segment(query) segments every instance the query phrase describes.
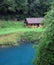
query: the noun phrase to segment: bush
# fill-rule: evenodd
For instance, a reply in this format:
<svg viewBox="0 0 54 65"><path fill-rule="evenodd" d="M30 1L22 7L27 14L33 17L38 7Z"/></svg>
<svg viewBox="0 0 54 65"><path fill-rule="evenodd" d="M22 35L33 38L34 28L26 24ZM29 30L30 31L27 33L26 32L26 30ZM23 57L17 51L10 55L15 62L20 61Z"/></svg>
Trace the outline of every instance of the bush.
<svg viewBox="0 0 54 65"><path fill-rule="evenodd" d="M43 34L40 40L40 44L39 44L37 52L37 56L34 62L34 65L54 65L54 2L53 4L50 11L49 11L45 17L44 23L45 25L46 30Z"/></svg>
<svg viewBox="0 0 54 65"><path fill-rule="evenodd" d="M21 36L22 39L27 41L37 43L39 39L39 37L41 33L41 32L30 31L28 32L24 32Z"/></svg>

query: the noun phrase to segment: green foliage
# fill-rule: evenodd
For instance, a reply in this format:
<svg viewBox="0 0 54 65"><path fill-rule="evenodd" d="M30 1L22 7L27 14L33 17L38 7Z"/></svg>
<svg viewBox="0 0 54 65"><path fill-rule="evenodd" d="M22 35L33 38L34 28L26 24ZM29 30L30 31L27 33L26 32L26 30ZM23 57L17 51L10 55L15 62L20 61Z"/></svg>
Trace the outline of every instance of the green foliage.
<svg viewBox="0 0 54 65"><path fill-rule="evenodd" d="M26 31L28 32L24 32L21 36L22 39L26 41L37 43L39 41L39 37L41 33L42 32L32 31Z"/></svg>
<svg viewBox="0 0 54 65"><path fill-rule="evenodd" d="M37 57L34 62L34 65L54 65L54 2L53 4L50 11L46 13L48 14L45 16L44 24L45 24L46 31L44 33L43 31L42 38L41 36L39 47L38 45Z"/></svg>
<svg viewBox="0 0 54 65"><path fill-rule="evenodd" d="M12 19L16 18L21 19L25 18L25 16L27 12L27 0L1 0L3 1L0 0L0 18L4 19L2 18L5 18L7 21L9 18L10 17ZM1 17L1 16L2 16L3 17Z"/></svg>
<svg viewBox="0 0 54 65"><path fill-rule="evenodd" d="M0 19L4 20L2 19L9 20L7 19L12 20L19 19L17 20L25 19L27 17L43 17L45 15L45 11L46 13L49 9L50 4L51 6L51 2L54 0L0 0Z"/></svg>
<svg viewBox="0 0 54 65"><path fill-rule="evenodd" d="M28 16L33 17L43 17L48 10L51 9L48 7L52 4L50 3L54 0L30 0L28 1L29 5L28 3L29 8L28 12L29 12Z"/></svg>
<svg viewBox="0 0 54 65"><path fill-rule="evenodd" d="M17 0L15 1L17 5L16 8L16 16L19 20L20 19L26 18L27 10L27 0Z"/></svg>

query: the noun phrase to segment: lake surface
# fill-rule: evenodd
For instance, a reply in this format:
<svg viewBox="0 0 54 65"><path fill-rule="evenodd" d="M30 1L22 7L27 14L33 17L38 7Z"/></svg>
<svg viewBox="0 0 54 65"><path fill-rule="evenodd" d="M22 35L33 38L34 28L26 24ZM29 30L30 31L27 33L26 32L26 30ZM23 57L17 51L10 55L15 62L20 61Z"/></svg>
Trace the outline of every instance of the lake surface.
<svg viewBox="0 0 54 65"><path fill-rule="evenodd" d="M33 44L25 44L21 45L17 47L5 48L1 49L0 47L0 65L33 65L32 62L34 58L35 54L35 49L33 48Z"/></svg>

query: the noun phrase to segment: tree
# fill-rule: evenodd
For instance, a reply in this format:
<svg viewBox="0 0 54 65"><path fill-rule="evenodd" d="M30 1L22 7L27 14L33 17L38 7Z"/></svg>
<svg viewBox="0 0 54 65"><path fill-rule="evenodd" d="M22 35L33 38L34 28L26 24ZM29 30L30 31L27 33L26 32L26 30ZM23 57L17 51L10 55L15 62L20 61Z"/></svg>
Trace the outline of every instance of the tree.
<svg viewBox="0 0 54 65"><path fill-rule="evenodd" d="M0 0L0 15L4 16L2 15L6 16L5 17L9 15L13 17L13 14L15 18L16 14L20 19L25 17L27 14L27 0Z"/></svg>
<svg viewBox="0 0 54 65"><path fill-rule="evenodd" d="M15 9L16 5L15 0L14 1L12 0L0 0L0 15L1 17L5 16L3 17L8 17L8 15L12 15L15 11Z"/></svg>
<svg viewBox="0 0 54 65"><path fill-rule="evenodd" d="M49 9L49 7L51 3L53 0L0 0L0 19L3 18L1 19L6 18L7 19L11 18L12 19L17 18L19 20L25 19L27 17L43 17L45 15L45 11L46 13Z"/></svg>
<svg viewBox="0 0 54 65"><path fill-rule="evenodd" d="M32 0L30 5L30 2L29 4L30 8L29 6L30 16L33 17L41 17L45 16L45 13L51 8L49 8L51 4L51 2L54 0ZM30 1L31 0L29 0L29 1Z"/></svg>
<svg viewBox="0 0 54 65"><path fill-rule="evenodd" d="M34 65L54 65L54 2L52 6L51 5L51 9L48 13L47 11L47 16L46 14L44 22L45 26L45 30L46 29L43 33L43 35L42 35L39 43L40 43L38 47L38 51L37 56L34 62Z"/></svg>
<svg viewBox="0 0 54 65"><path fill-rule="evenodd" d="M27 15L27 0L17 0L15 1L17 5L16 8L16 17L19 19L24 19Z"/></svg>

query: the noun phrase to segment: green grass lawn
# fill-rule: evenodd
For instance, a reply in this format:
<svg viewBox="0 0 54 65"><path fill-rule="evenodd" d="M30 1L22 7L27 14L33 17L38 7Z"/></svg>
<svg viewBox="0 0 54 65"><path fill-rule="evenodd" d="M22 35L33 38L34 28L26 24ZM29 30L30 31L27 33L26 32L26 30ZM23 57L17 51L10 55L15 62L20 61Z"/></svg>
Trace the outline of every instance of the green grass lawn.
<svg viewBox="0 0 54 65"><path fill-rule="evenodd" d="M32 28L3 28L5 29L0 29L0 35L8 34L18 32L22 32L33 31L39 32L44 31L42 28L34 28L36 29Z"/></svg>
<svg viewBox="0 0 54 65"><path fill-rule="evenodd" d="M23 27L24 29L24 23L20 21L21 22L15 21L1 21L0 19L0 28L22 28Z"/></svg>
<svg viewBox="0 0 54 65"><path fill-rule="evenodd" d="M36 32L41 32L45 30L42 28L26 28L25 24L23 22L13 21L0 21L0 44L11 43L13 43L18 42L16 41L20 39L20 35L25 32L35 31Z"/></svg>

